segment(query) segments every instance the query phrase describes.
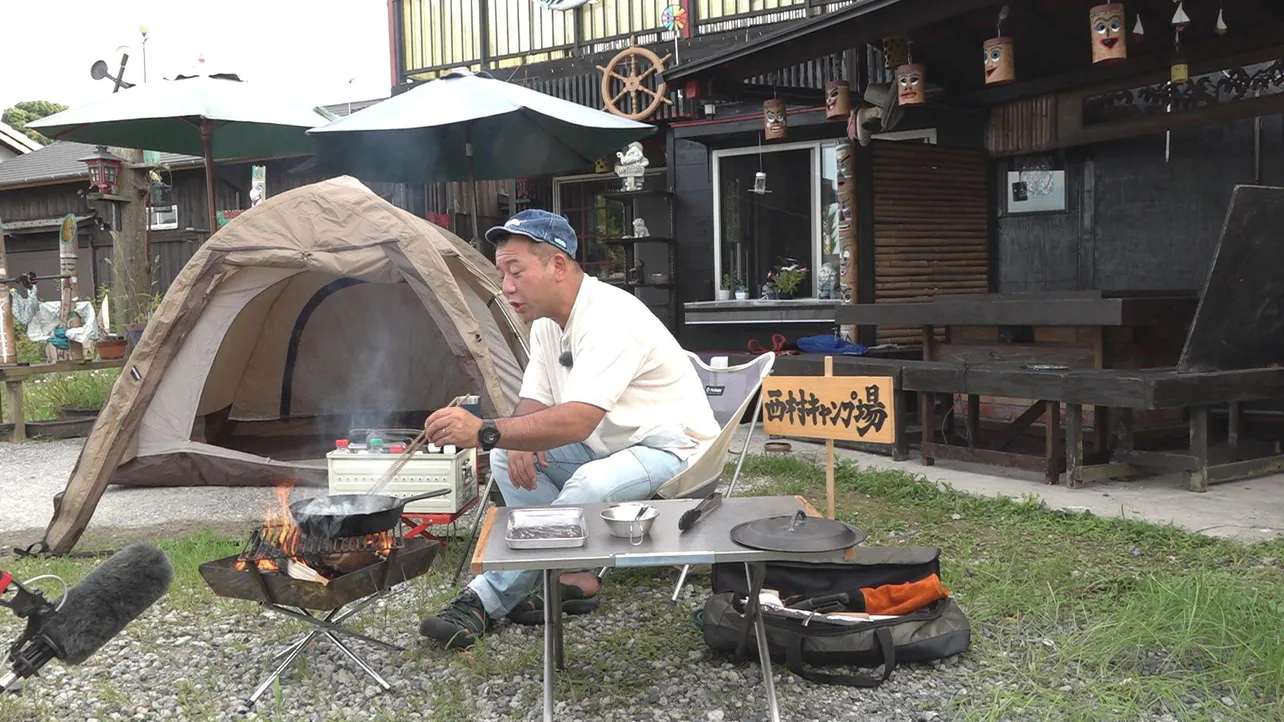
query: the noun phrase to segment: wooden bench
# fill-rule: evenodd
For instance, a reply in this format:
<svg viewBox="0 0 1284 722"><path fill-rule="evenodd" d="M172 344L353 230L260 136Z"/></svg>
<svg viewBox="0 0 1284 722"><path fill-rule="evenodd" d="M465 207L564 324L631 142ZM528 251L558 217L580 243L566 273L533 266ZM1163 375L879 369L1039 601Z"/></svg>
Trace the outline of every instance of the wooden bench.
<svg viewBox="0 0 1284 722"><path fill-rule="evenodd" d="M1206 491L1209 485L1284 469L1284 456L1272 453L1261 457L1262 449L1241 443L1239 405L1245 401L1284 398L1284 367L1182 374L1176 368L1135 370L1090 369L1078 370L1033 370L1002 364L955 365L925 363L904 369L901 379L906 389L925 394L1003 395L1036 400L1023 424L1027 426L1046 411L1046 454L1040 459L1008 453L1001 443L1011 439L1011 428L997 439L999 448L970 445L962 449L948 444L923 443L924 464L937 457L1002 464L1022 468L1039 468L1053 484L1064 470L1068 486L1079 487L1087 476L1123 476L1141 469L1160 469L1187 472L1192 491ZM1188 409L1189 447L1180 451L1145 451L1134 449L1132 419L1133 410ZM1082 409L1086 404L1116 410L1116 427L1106 448L1096 449L1092 459L1085 457ZM1230 409L1226 449L1210 454L1209 408L1224 405ZM1066 406L1064 447L1059 439L1060 405Z"/></svg>
<svg viewBox="0 0 1284 722"><path fill-rule="evenodd" d="M125 359L112 360L71 360L31 365L10 365L0 366L0 380L4 381L6 402L13 426L11 436L12 442L21 442L26 440L26 425L24 405L23 382L29 378L51 374L104 369L123 368Z"/></svg>

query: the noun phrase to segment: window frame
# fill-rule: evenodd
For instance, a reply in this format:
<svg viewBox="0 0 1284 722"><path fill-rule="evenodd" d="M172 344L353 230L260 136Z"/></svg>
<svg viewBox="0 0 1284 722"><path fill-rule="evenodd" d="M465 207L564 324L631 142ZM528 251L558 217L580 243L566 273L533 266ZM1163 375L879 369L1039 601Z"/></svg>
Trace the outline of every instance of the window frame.
<svg viewBox="0 0 1284 722"><path fill-rule="evenodd" d="M719 289L722 275L721 257L722 245L721 194L721 173L720 162L722 158L809 149L811 182L810 187L810 200L812 220L811 252L807 262L811 271L820 267L824 255L821 240L823 233L823 221L821 203L823 175L824 149L841 142L842 136L820 140L788 142L766 146L757 145L713 150L710 155L711 171L713 238L712 251L714 256L713 271L713 289ZM935 127L919 130L899 131L874 135L873 139L893 141L919 141L934 145L938 141ZM808 272L810 287L809 296L801 300L815 300L819 292L819 283L815 272ZM767 184L770 191L772 181L769 176ZM750 279L744 279L748 286Z"/></svg>

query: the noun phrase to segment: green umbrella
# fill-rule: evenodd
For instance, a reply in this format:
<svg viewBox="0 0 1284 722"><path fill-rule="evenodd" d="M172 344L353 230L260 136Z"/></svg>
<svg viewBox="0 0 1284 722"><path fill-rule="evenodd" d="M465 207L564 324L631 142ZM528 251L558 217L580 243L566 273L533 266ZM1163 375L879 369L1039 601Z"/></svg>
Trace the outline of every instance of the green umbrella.
<svg viewBox="0 0 1284 722"><path fill-rule="evenodd" d="M50 138L87 143L185 154L204 157L211 233L218 229L213 170L215 160L246 159L313 154L315 142L304 131L330 123L338 117L323 109L290 101L280 88L240 81L235 75L187 76L137 85L83 106L75 107L28 124Z"/></svg>

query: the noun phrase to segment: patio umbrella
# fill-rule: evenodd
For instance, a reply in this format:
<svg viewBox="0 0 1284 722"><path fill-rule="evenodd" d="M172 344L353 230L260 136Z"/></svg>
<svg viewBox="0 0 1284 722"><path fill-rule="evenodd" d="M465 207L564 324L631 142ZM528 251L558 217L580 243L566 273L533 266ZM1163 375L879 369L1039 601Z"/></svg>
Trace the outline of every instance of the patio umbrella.
<svg viewBox="0 0 1284 722"><path fill-rule="evenodd" d="M313 154L315 142L303 131L332 121L338 117L320 108L290 101L280 88L240 81L235 75L188 76L142 84L112 94L98 101L64 111L28 124L50 138L93 144L186 154L204 158L211 234L218 230L213 168L216 160L246 159Z"/></svg>
<svg viewBox="0 0 1284 722"><path fill-rule="evenodd" d="M316 166L324 172L341 173L386 182L421 183L464 180L474 184L472 207L474 244L479 244L475 182L568 172L593 166L595 160L655 133L655 127L564 100L494 78L487 74L458 70L309 132L317 141Z"/></svg>

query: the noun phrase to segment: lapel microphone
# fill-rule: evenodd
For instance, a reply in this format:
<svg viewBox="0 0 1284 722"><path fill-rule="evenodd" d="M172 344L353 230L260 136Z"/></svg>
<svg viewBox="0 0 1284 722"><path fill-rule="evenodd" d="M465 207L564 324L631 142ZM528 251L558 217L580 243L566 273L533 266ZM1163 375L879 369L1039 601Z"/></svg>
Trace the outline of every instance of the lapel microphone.
<svg viewBox="0 0 1284 722"><path fill-rule="evenodd" d="M571 351L568 350L563 352L559 357L558 362L564 367L569 368L573 368L573 359Z"/></svg>

